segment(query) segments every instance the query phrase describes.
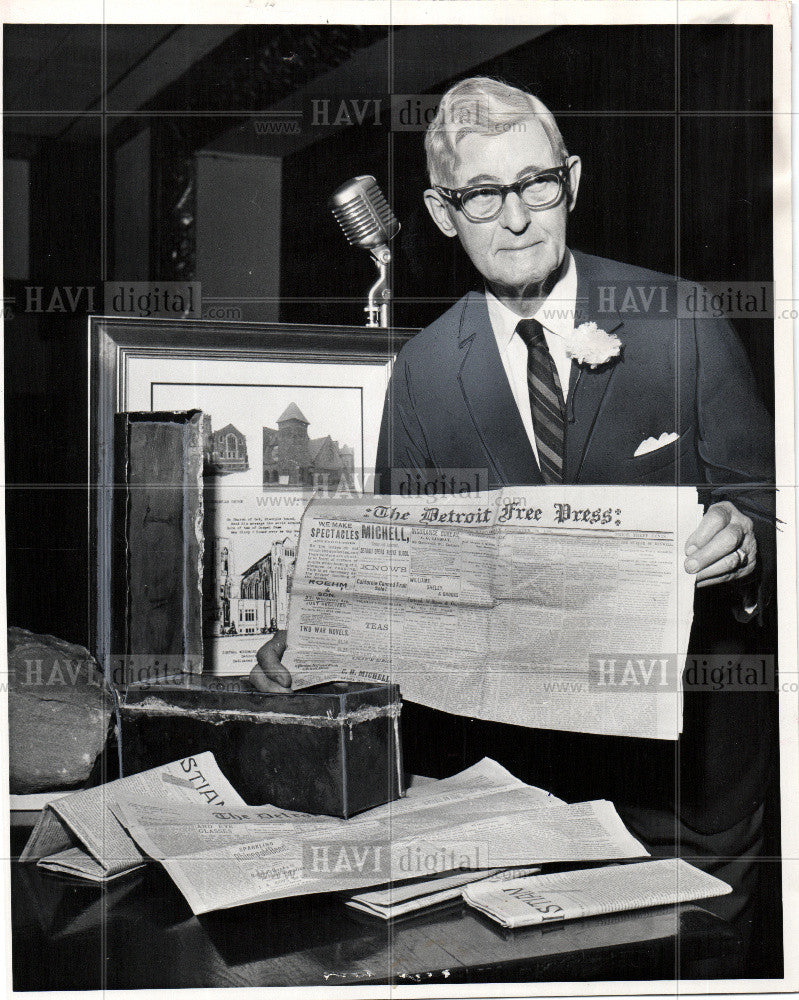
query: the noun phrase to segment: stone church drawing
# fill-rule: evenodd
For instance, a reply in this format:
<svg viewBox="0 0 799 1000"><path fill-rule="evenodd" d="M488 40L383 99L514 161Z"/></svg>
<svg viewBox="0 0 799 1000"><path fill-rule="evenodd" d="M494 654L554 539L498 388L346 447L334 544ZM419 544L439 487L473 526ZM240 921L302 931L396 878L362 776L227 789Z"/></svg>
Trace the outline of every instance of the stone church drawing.
<svg viewBox="0 0 799 1000"><path fill-rule="evenodd" d="M243 472L249 469L246 438L244 434L232 425L228 424L216 431L212 431L210 417L205 414L204 421L205 455L204 455L205 471L217 475L224 475L236 472Z"/></svg>
<svg viewBox="0 0 799 1000"><path fill-rule="evenodd" d="M312 438L308 434L309 422L296 404L292 402L277 420L277 429L263 427L263 489L286 487L303 487L329 490L354 489L354 450L350 447L332 439L330 435Z"/></svg>

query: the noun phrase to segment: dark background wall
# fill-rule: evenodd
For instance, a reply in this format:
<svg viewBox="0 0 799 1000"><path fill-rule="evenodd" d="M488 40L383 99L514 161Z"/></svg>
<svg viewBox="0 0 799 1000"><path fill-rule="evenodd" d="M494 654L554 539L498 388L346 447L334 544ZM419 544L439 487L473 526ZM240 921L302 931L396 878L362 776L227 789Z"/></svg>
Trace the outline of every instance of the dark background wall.
<svg viewBox="0 0 799 1000"><path fill-rule="evenodd" d="M99 130L78 142L46 141L31 159L30 266L27 280L6 281L4 295L13 298L13 316L4 322L7 596L8 622L87 644L88 584L88 372L86 346L86 289L95 285L101 272L101 156ZM53 311L38 312L37 289L41 288L41 308L47 311L55 286L83 289L76 312L59 298Z"/></svg>
<svg viewBox="0 0 799 1000"><path fill-rule="evenodd" d="M27 132L23 112L55 110L31 106L31 93L5 108L6 155L30 161L30 257L27 277L7 280L5 293L18 303L5 325L8 622L87 644L91 577L88 559L86 305L67 312L30 313L23 307L28 285L98 286L105 277L127 278L125 245L114 234L148 232L146 253L131 245L128 255L139 279L145 265L151 281L193 277L196 236L193 155L213 141L219 144L237 123L247 130L270 104L312 86L315 73L340 68L390 35L386 28L260 27L238 29L145 104L149 116L82 119L80 128L42 130L40 117ZM771 280L771 33L768 27L720 26L555 27L468 70L495 75L536 92L557 115L568 147L584 159L579 204L572 216L570 242L579 249L703 281ZM421 199L426 183L421 131L392 131L387 114L329 132L283 156L280 249L281 321L362 324L362 304L375 273L368 254L348 246L326 206L335 187L356 174L375 174L403 226L394 244L395 324L422 327L477 281L471 265L455 241L443 239L429 219ZM147 127L149 140L126 147L127 163L137 148L149 159L137 182L151 177L146 221L114 219L127 202L122 191L114 195L114 151ZM736 322L766 401L773 406L773 343L769 321ZM5 32L5 72L31 38L19 27ZM442 54L437 84L418 89L439 94L464 71ZM53 27L65 67L76 52L73 31ZM487 28L462 27L463 50L480 45ZM281 155L279 140L264 139L258 149L266 156ZM367 96L390 104L389 84ZM69 107L70 73L61 72L65 107ZM81 56L100 65L99 36L89 36L97 56ZM117 28L114 43L123 51L126 29ZM309 115L308 97L297 98L296 110ZM428 42L435 49L438 28L430 25ZM379 68L385 82L392 78L389 62ZM355 80L352 96L366 96Z"/></svg>

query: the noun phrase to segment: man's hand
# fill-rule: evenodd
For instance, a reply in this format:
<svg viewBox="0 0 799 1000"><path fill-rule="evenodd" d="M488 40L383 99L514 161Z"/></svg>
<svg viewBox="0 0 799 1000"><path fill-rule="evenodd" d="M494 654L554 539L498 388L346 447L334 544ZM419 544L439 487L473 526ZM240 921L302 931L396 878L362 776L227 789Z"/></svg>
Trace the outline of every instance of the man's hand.
<svg viewBox="0 0 799 1000"><path fill-rule="evenodd" d="M685 547L685 568L688 573L696 574L697 587L703 587L745 578L754 571L757 561L757 544L751 519L743 514L730 502L725 501L710 505L696 530L687 539Z"/></svg>
<svg viewBox="0 0 799 1000"><path fill-rule="evenodd" d="M286 693L291 690L292 679L290 673L282 664L281 659L286 649L287 632L283 630L278 630L273 637L260 648L256 655L257 664L250 673L249 680L258 690L270 693Z"/></svg>

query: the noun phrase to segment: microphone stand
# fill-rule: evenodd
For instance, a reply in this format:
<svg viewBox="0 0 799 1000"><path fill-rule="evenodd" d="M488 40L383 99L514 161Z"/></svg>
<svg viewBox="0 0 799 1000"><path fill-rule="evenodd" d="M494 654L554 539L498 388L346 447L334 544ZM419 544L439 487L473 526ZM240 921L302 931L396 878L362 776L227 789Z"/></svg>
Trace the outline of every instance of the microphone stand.
<svg viewBox="0 0 799 1000"><path fill-rule="evenodd" d="M387 245L383 244L369 249L378 269L378 280L370 289L368 295L368 304L364 307L367 317L366 326L370 328L389 328L388 305L391 295L388 279L388 271L391 260L391 253Z"/></svg>

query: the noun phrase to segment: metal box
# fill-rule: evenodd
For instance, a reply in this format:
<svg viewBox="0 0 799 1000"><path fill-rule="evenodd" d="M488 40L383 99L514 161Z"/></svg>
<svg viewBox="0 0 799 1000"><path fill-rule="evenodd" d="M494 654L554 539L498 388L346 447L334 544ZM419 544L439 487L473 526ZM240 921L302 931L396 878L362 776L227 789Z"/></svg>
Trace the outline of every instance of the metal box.
<svg viewBox="0 0 799 1000"><path fill-rule="evenodd" d="M245 678L184 676L153 683L134 683L117 689L122 769L127 775L208 750L213 752L222 771L249 805L271 804L279 807L346 818L404 795L404 784L400 732L401 699L397 685L330 683L302 691L276 695L257 692Z"/></svg>

